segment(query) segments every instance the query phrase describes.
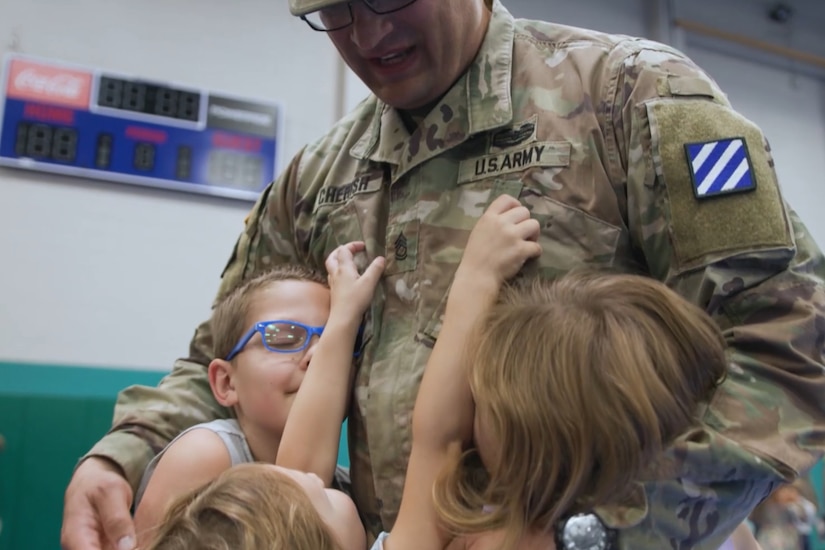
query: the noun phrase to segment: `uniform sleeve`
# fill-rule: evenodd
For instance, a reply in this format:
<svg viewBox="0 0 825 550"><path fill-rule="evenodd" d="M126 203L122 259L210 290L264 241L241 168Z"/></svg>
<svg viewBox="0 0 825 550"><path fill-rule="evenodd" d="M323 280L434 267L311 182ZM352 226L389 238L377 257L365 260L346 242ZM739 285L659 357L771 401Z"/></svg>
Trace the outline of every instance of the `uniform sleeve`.
<svg viewBox="0 0 825 550"><path fill-rule="evenodd" d="M608 128L619 154L614 169L625 176L628 228L645 270L709 312L722 329L729 349L730 366L727 377L702 410L700 425L687 432L670 448L645 485L646 508L631 521L621 513L603 513L605 521L619 529L619 547L624 550L646 548L715 549L777 484L790 481L811 468L825 450L825 375L823 369L823 347L825 343L825 266L822 255L798 217L783 201L767 142L759 128L735 111L713 81L683 55L665 47L650 44L617 60L609 94L613 102Z"/></svg>
<svg viewBox="0 0 825 550"><path fill-rule="evenodd" d="M131 386L120 392L116 402L112 429L83 457L96 456L108 458L119 465L133 488L137 488L144 470L151 459L181 432L192 425L230 416L231 411L219 405L214 399L207 379L207 367L213 356L210 326L208 320L198 327L190 344L189 356L177 360L170 374L163 378L157 387ZM247 218L244 229L237 242L222 276L216 301L242 281L279 264L303 258L293 226L295 213L298 166L302 155L298 155L278 180L266 188Z"/></svg>

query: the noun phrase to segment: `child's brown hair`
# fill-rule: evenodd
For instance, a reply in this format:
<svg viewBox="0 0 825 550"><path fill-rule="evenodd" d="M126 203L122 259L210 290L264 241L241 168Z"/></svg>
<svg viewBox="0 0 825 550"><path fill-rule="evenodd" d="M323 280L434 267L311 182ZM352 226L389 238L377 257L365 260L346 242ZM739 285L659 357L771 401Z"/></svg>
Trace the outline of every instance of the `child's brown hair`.
<svg viewBox="0 0 825 550"><path fill-rule="evenodd" d="M302 488L291 478L268 465L253 463L235 466L225 471L214 480L180 498L171 505L146 550L267 550L286 549L341 550L339 545Z"/></svg>
<svg viewBox="0 0 825 550"><path fill-rule="evenodd" d="M436 509L448 528L460 534L505 527L510 545L527 529L550 529L563 515L621 501L664 447L696 422L697 407L723 378L727 368L725 341L711 317L660 282L643 276L578 271L553 282L535 280L502 290L500 300L479 323L465 353L470 385L476 404L476 419L496 445L495 460L486 464L489 475L481 480L470 465L472 456L465 455L453 470L437 482L434 491Z"/></svg>
<svg viewBox="0 0 825 550"><path fill-rule="evenodd" d="M294 280L312 282L327 286L327 279L323 273L310 267L293 264L284 264L241 283L235 287L217 303L211 317L210 326L213 336L213 349L215 358L225 358L248 328L246 316L257 292L279 281Z"/></svg>

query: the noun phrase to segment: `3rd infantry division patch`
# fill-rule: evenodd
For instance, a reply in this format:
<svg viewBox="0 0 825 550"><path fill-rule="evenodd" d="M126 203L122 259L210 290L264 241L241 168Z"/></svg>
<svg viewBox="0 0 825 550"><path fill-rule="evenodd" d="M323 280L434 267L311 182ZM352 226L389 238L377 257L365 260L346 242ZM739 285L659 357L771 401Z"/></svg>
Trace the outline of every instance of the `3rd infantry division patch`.
<svg viewBox="0 0 825 550"><path fill-rule="evenodd" d="M723 195L751 191L757 188L746 143L744 138L738 137L714 141L686 144L685 149L693 186L694 195L700 200Z"/></svg>

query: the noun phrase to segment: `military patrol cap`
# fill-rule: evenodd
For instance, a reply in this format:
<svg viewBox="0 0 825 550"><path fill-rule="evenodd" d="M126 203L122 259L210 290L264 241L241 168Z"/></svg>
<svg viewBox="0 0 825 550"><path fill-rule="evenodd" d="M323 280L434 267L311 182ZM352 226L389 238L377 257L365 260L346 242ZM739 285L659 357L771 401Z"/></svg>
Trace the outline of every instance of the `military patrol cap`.
<svg viewBox="0 0 825 550"><path fill-rule="evenodd" d="M295 16L300 16L334 4L341 3L343 0L289 0L289 6L291 14Z"/></svg>

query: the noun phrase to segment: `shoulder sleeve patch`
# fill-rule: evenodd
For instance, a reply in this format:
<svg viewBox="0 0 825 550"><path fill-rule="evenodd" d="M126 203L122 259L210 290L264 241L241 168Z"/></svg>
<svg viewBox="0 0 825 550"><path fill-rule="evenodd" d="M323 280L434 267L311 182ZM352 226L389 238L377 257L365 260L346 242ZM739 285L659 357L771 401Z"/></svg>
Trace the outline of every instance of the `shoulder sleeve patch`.
<svg viewBox="0 0 825 550"><path fill-rule="evenodd" d="M761 131L752 123L725 105L706 100L665 98L648 102L647 111L651 134L653 164L658 179L665 185L670 219L670 231L674 255L674 266L680 270L698 267L721 257L747 252L794 247L786 210L779 189L774 169Z"/></svg>
<svg viewBox="0 0 825 550"><path fill-rule="evenodd" d="M684 144L688 166L691 176L694 194L697 199L706 199L724 194L745 192L755 190L756 184L745 138L735 138Z"/></svg>

